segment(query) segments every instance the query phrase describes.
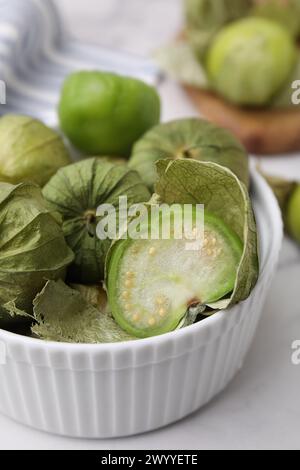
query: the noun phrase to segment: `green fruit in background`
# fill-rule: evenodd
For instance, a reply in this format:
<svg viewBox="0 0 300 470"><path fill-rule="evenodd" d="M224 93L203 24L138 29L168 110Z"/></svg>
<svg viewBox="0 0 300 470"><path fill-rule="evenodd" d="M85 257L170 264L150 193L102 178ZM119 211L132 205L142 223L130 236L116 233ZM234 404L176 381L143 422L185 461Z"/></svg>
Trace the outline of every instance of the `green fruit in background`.
<svg viewBox="0 0 300 470"><path fill-rule="evenodd" d="M286 212L286 222L288 231L293 238L300 243L300 185L298 185L291 196L287 205Z"/></svg>
<svg viewBox="0 0 300 470"><path fill-rule="evenodd" d="M245 16L249 11L252 5L252 0L184 0L184 6L187 29L186 33L189 44L190 43L198 58L202 60L211 42L216 34L225 24Z"/></svg>
<svg viewBox="0 0 300 470"><path fill-rule="evenodd" d="M266 105L285 83L292 71L296 60L296 47L289 33L277 23L265 19L255 18L248 18L234 23L221 30L215 38L207 55L206 68L213 88L225 98L234 103L241 105Z"/></svg>
<svg viewBox="0 0 300 470"><path fill-rule="evenodd" d="M62 91L59 106L59 115L61 128L73 144L83 152L93 155L112 155L128 157L135 141L139 139L147 130L159 122L160 116L160 98L154 88L139 80L132 78L124 77L111 73L92 71L83 71L71 75L66 79Z"/></svg>
<svg viewBox="0 0 300 470"><path fill-rule="evenodd" d="M46 126L41 122L28 116L7 114L0 119L0 181L16 184L30 181L42 186L55 174L58 169L71 163L70 157L61 137L54 131Z"/></svg>
<svg viewBox="0 0 300 470"><path fill-rule="evenodd" d="M147 188L143 183L137 172L128 169L127 165L120 163L113 163L107 158L90 158L65 167L54 176L45 187L43 191L44 196L53 208L62 215L63 223L63 231L67 242L75 254L75 260L69 269L68 276L69 280L85 284L96 283L103 280L105 257L111 243L110 238L100 239L97 234L97 225L105 216L96 215L98 207L105 204L111 205L119 214L119 199L122 195L127 197L128 208L134 204L148 201L151 196Z"/></svg>
<svg viewBox="0 0 300 470"><path fill-rule="evenodd" d="M293 37L298 37L300 33L300 0L254 0L254 7L252 11L252 14L257 16L266 18L277 22L286 28Z"/></svg>
<svg viewBox="0 0 300 470"><path fill-rule="evenodd" d="M300 243L300 186L299 182L291 181L281 177L266 174L260 170L260 172L267 181L274 193L278 201L282 213L286 231L293 239Z"/></svg>
<svg viewBox="0 0 300 470"><path fill-rule="evenodd" d="M251 8L252 0L184 0L185 14L188 27L199 29L217 28L223 26L224 24L239 18L247 14Z"/></svg>
<svg viewBox="0 0 300 470"><path fill-rule="evenodd" d="M139 172L143 180L152 191L157 179L157 172L155 163L159 160L164 159L176 160L179 159L192 159L202 161L206 161L217 163L230 169L248 186L249 184L249 170L248 155L243 147L231 133L208 122L197 118L191 118L187 119L181 119L158 125L146 133L134 146L132 156L129 162L129 167Z"/></svg>

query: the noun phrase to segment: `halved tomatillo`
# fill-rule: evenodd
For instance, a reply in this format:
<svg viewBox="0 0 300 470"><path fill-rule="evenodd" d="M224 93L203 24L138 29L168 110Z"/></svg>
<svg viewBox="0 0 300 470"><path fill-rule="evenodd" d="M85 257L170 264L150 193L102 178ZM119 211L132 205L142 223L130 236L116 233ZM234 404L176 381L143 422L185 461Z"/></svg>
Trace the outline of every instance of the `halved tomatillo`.
<svg viewBox="0 0 300 470"><path fill-rule="evenodd" d="M206 211L204 215L204 231L201 241L196 232L196 208L192 208L192 219L191 232L180 239L176 239L174 233L174 219L171 220L170 239L126 239L117 241L112 247L108 259L106 282L110 307L117 323L127 332L137 337L141 338L159 335L176 329L185 318L189 307L196 305L207 305L216 301L233 291L239 264L243 250L243 245L239 238L221 219ZM191 250L190 244L193 239L201 242ZM158 213L160 227L163 220L162 214ZM151 218L151 224L157 222Z"/></svg>

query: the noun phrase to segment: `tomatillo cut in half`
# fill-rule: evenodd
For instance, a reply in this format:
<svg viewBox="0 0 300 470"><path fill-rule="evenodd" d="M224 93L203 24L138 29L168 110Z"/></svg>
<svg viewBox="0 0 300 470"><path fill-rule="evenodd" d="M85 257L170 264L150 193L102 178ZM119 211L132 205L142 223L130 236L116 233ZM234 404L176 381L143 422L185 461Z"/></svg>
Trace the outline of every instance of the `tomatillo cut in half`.
<svg viewBox="0 0 300 470"><path fill-rule="evenodd" d="M177 204L170 222L170 239L154 239L143 237L121 239L112 246L108 257L106 282L110 307L117 323L128 333L136 337L143 338L163 334L174 330L180 326L187 316L190 308L199 305L205 306L217 301L234 290L237 272L243 250L243 244L237 235L218 217L206 211L204 215L204 229L201 236L196 234L199 230L196 226L196 206L191 206L189 210L191 216L190 233L183 229L181 238L175 236L175 228L176 212L183 209ZM156 216L152 217L150 230L159 217L159 227L161 228L164 217L159 209ZM192 247L188 245L193 239L199 242ZM185 206L184 221L187 214Z"/></svg>

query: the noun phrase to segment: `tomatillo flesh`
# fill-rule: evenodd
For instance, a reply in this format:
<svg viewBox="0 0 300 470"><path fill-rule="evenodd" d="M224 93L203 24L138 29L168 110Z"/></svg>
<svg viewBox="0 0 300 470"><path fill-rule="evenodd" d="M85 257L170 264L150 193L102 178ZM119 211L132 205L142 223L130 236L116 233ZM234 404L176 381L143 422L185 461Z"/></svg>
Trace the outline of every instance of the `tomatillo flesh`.
<svg viewBox="0 0 300 470"><path fill-rule="evenodd" d="M204 217L204 229L200 244L193 244L193 249L187 248L188 244L197 239L194 225L196 212L196 207L190 210L192 217L191 236L183 232L184 236L180 239L175 239L175 216L171 221L170 239L133 239L128 238L117 241L112 247L108 259L106 282L110 307L117 323L127 332L136 337L143 338L162 334L175 330L185 318L189 307L197 305L207 305L221 299L234 289L237 272L243 249L241 240L221 219L206 211ZM163 218L161 213L156 216L156 220L151 219L151 225L159 220L160 228Z"/></svg>

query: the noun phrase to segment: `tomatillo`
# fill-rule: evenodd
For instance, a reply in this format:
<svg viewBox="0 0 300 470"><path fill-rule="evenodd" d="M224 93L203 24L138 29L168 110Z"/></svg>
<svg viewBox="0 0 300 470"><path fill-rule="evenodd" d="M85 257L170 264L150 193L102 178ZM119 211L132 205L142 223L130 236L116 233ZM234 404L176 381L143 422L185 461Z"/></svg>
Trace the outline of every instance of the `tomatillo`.
<svg viewBox="0 0 300 470"><path fill-rule="evenodd" d="M110 308L117 323L128 333L140 338L163 334L172 331L180 326L191 306L200 305L204 306L217 301L233 291L243 248L241 240L221 219L205 210L204 217L204 229L201 235L197 236L196 213L196 206L184 207L184 220L191 220L189 234L184 228L182 237L177 237L175 221L180 220L179 214L182 210L182 206L176 204L170 221L170 238L160 237L156 239L144 237L145 231L140 227L141 238L128 238L117 241L112 247L108 256L106 281ZM159 210L151 219L149 233L153 233L154 224L162 230L165 217L163 210Z"/></svg>
<svg viewBox="0 0 300 470"><path fill-rule="evenodd" d="M286 210L286 222L288 231L293 238L300 243L300 185L298 185L292 194L288 202Z"/></svg>
<svg viewBox="0 0 300 470"><path fill-rule="evenodd" d="M240 105L260 106L267 105L285 83L291 73L296 62L297 52L293 39L286 29L275 22L260 18L247 18L233 23L223 28L216 36L207 54L206 67L213 89L230 102Z"/></svg>
<svg viewBox="0 0 300 470"><path fill-rule="evenodd" d="M128 157L134 142L140 138L147 130L159 122L160 116L160 99L155 89L143 82L134 78L124 77L112 73L92 71L82 71L70 75L64 83L59 104L59 112L60 126L73 145L83 152L92 155L113 155Z"/></svg>
<svg viewBox="0 0 300 470"><path fill-rule="evenodd" d="M240 142L228 131L202 119L194 118L185 118L157 125L146 133L134 146L132 155L129 161L129 167L134 170L138 171L141 177L150 190L153 190L157 179L156 163L160 160L167 159L171 161L182 160L196 160L216 163L230 169L248 188L250 179L249 170L249 161L246 151Z"/></svg>

